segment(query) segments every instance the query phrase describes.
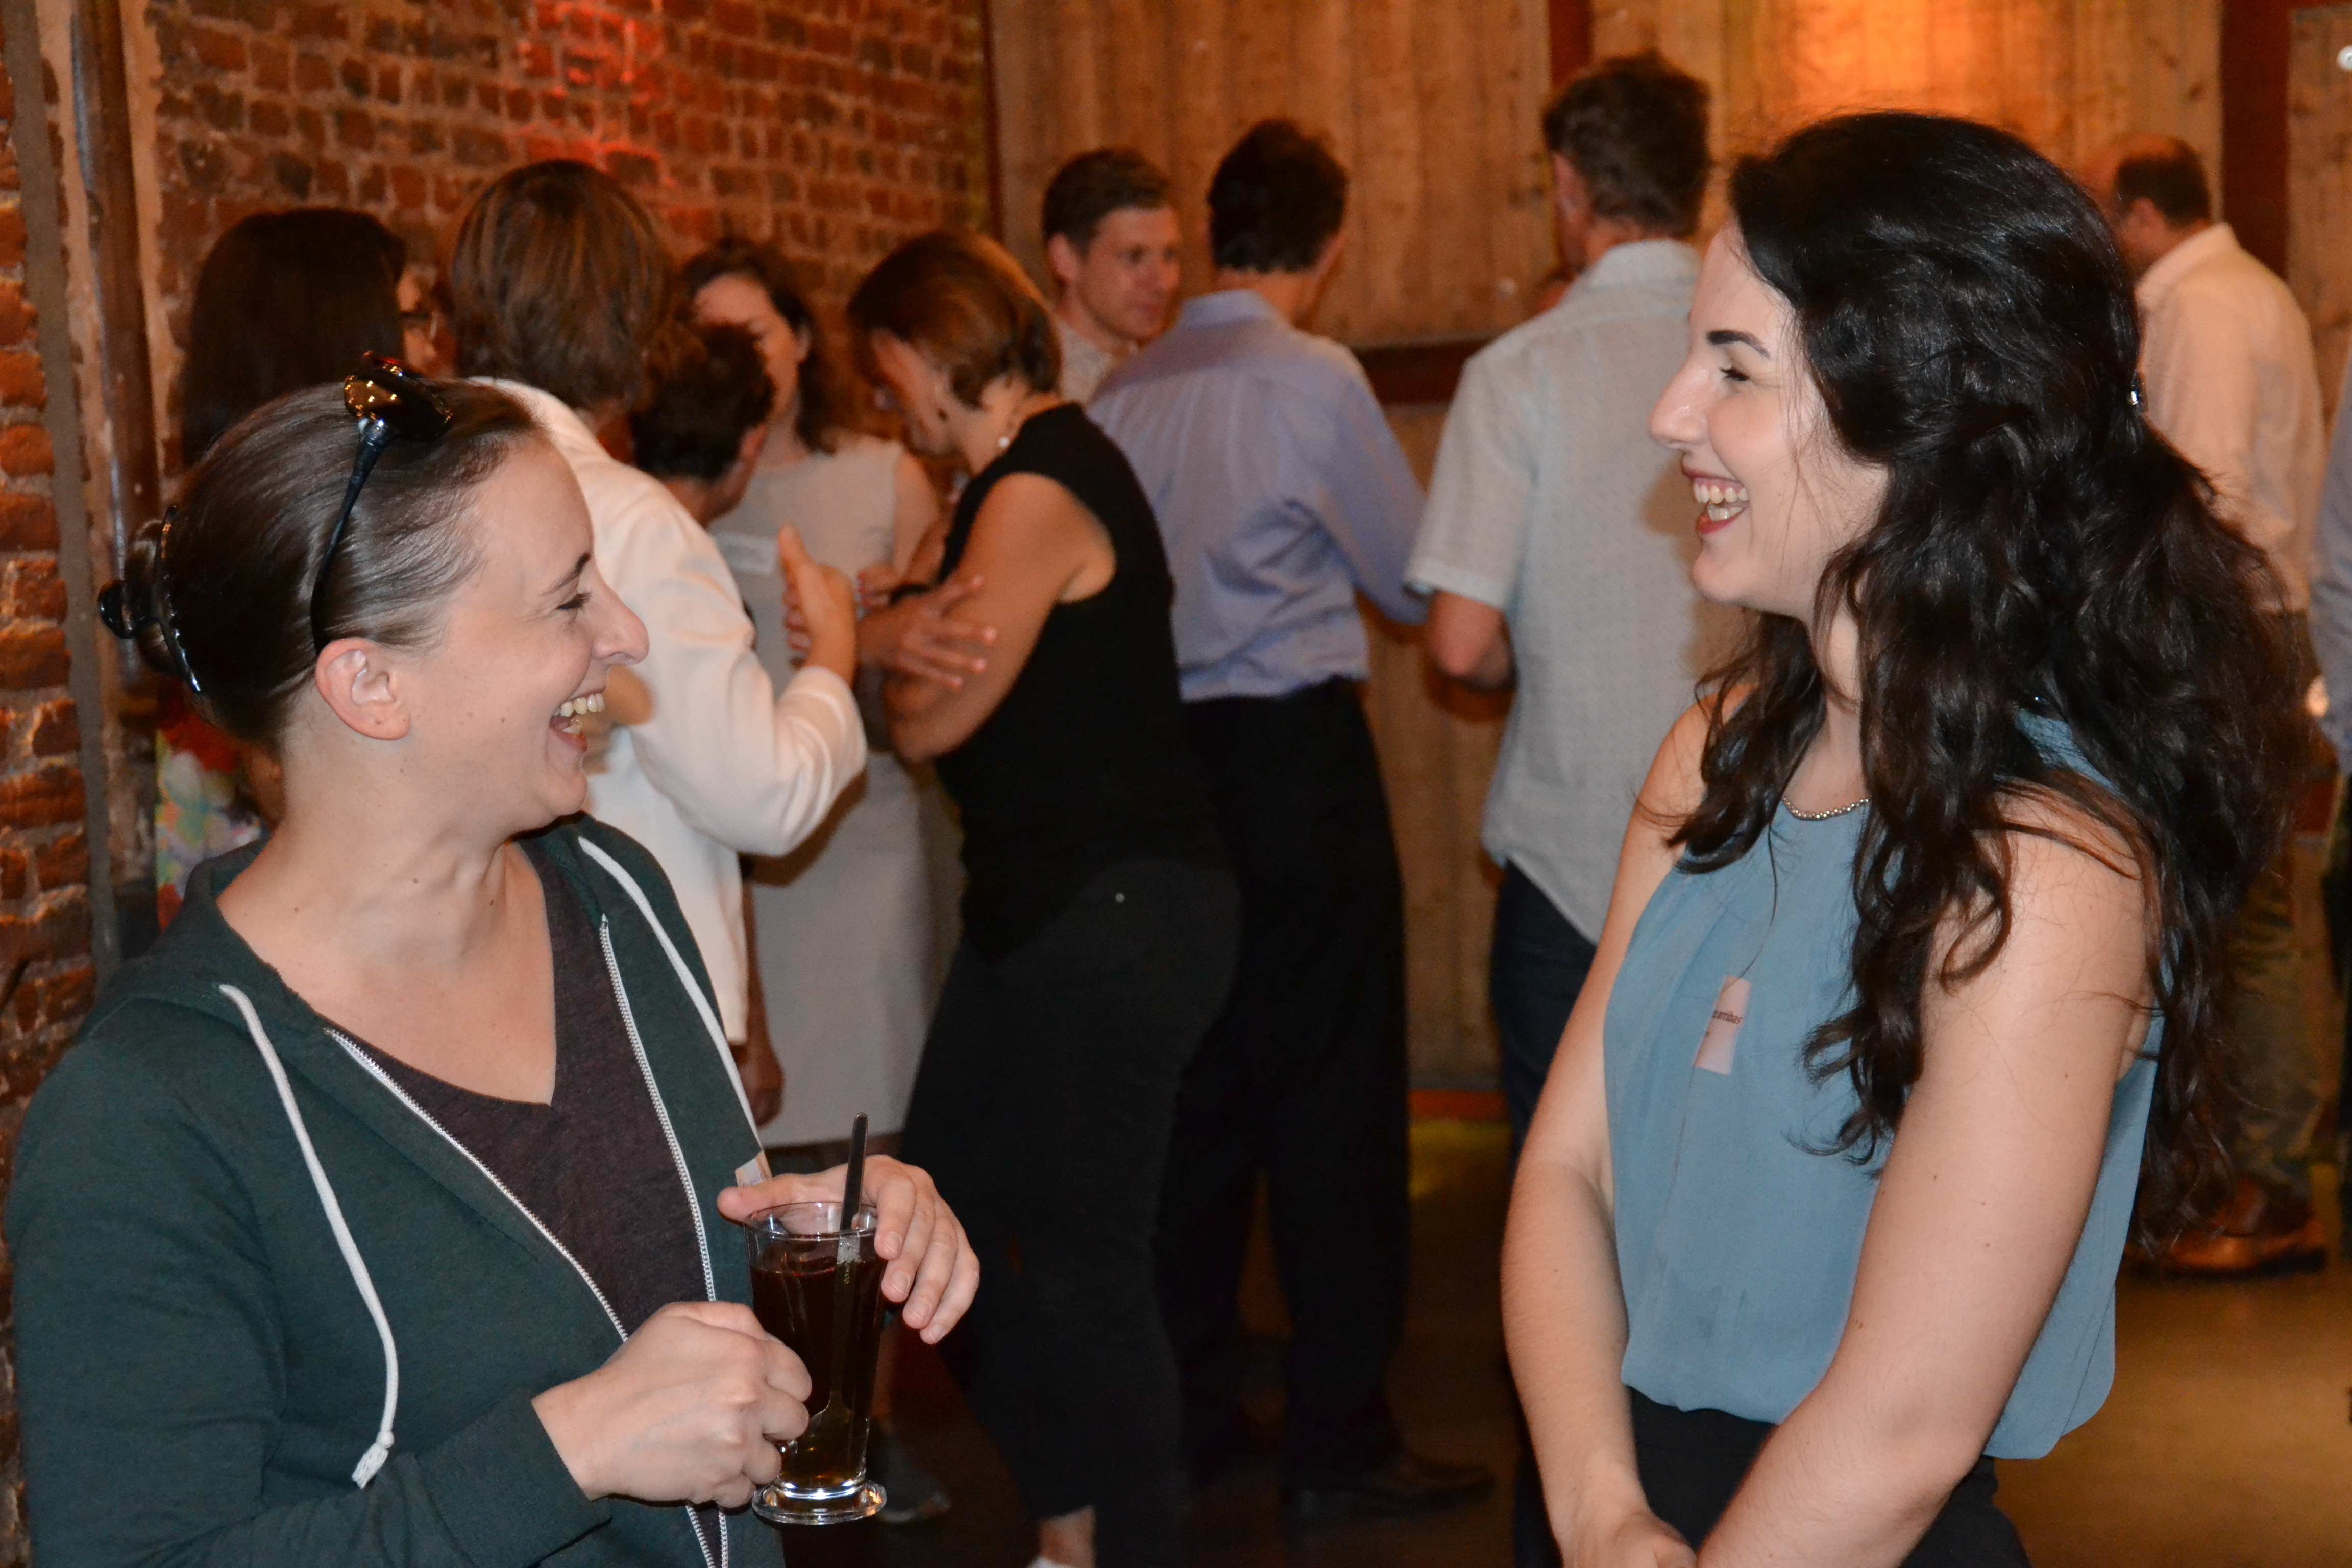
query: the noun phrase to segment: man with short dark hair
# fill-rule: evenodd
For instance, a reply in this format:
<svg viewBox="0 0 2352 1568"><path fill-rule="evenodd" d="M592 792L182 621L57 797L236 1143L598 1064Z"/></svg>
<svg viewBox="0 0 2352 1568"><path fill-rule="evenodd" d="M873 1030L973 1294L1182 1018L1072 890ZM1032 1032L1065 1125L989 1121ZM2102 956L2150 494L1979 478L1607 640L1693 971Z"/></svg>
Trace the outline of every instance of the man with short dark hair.
<svg viewBox="0 0 2352 1568"><path fill-rule="evenodd" d="M1076 401L1088 401L1108 370L1163 329L1180 281L1180 233L1168 177L1139 153L1129 148L1103 148L1079 153L1062 165L1046 187L1041 221L1055 288L1054 316L1062 351L1061 394Z"/></svg>
<svg viewBox="0 0 2352 1568"><path fill-rule="evenodd" d="M1432 594L1426 647L1440 669L1475 687L1517 686L1485 813L1482 844L1503 873L1495 910L1489 982L1514 1150L1524 1138L1559 1039L1592 963L1633 804L1661 741L1736 629L1736 613L1706 604L1688 581L1695 500L1674 457L1649 438L1648 410L1682 360L1700 259L1689 244L1710 172L1706 87L1652 52L1600 61L1563 89L1543 114L1556 241L1572 283L1553 308L1500 337L1466 363L1446 423L1409 580ZM1514 1521L1515 1561L1524 1568L1558 1562L1531 1457L1523 1447Z"/></svg>
<svg viewBox="0 0 2352 1568"><path fill-rule="evenodd" d="M1384 1394L1385 1371L1402 1331L1409 1222L1401 879L1384 794L1359 691L1370 668L1358 592L1400 622L1423 615L1402 581L1422 495L1360 365L1342 346L1302 331L1342 251L1348 175L1326 147L1286 121L1255 125L1219 165L1209 192L1215 290L1186 303L1174 328L1111 373L1090 410L1127 453L1154 506L1175 578L1174 630L1188 724L1242 892L1244 933L1231 999L1189 1068L1179 1104L1157 1238L1163 1312L1184 1378L1186 1441L1196 1476L1211 1473L1247 1440L1241 1410L1238 1284L1261 1174L1290 1318L1284 1491L1292 1516L1409 1512L1469 1500L1492 1485L1484 1468L1432 1464L1404 1449Z"/></svg>
<svg viewBox="0 0 2352 1568"><path fill-rule="evenodd" d="M746 490L765 441L775 391L756 340L739 325L674 322L656 342L643 394L630 414L633 465L661 481L697 522L706 525L736 508Z"/></svg>
<svg viewBox="0 0 2352 1568"><path fill-rule="evenodd" d="M2211 480L2218 510L2266 552L2278 583L2284 631L2309 663L2311 584L2326 438L2309 326L2285 283L2238 244L2229 225L2212 221L2209 183L2199 153L2176 137L2136 135L2110 146L2084 176L2135 278L2144 331L2141 363L2146 418ZM2331 1090L2333 1061L2310 999L2326 994L2324 950L2297 934L2293 909L2317 902L2316 868L2284 850L2250 892L2238 918L2229 1017L2239 1099L2231 1142L2237 1175L2228 1205L2212 1227L2180 1237L2162 1259L2174 1271L2227 1275L2324 1261L2326 1240L2312 1203L2312 1163L2323 1156L2316 1127Z"/></svg>

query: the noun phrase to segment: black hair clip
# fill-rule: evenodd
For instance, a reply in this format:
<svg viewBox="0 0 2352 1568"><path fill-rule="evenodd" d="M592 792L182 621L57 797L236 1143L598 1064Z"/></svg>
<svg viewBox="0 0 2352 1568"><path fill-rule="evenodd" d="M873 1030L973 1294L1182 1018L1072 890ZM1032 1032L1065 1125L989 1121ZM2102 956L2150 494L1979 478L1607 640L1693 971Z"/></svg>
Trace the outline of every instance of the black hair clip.
<svg viewBox="0 0 2352 1568"><path fill-rule="evenodd" d="M142 604L132 604L127 581L118 580L106 585L98 595L98 616L108 630L119 638L135 641L149 626L159 628L174 672L196 695L204 690L181 645L172 612L166 578L169 538L178 518L176 507L167 510L162 521Z"/></svg>
<svg viewBox="0 0 2352 1568"><path fill-rule="evenodd" d="M125 603L125 583L119 580L106 585L98 595L98 614L101 622L111 634L123 640L131 640L154 620L153 616L134 616Z"/></svg>

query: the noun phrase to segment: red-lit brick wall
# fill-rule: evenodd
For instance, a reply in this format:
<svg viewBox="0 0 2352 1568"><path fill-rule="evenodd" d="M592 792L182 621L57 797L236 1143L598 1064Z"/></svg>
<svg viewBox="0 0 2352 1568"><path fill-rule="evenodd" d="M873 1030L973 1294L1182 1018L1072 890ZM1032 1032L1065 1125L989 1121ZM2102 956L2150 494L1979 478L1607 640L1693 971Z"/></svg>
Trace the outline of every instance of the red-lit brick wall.
<svg viewBox="0 0 2352 1568"><path fill-rule="evenodd" d="M57 568L58 524L50 501L52 458L42 414L48 391L25 292L26 236L9 131L16 95L0 71L0 1193L5 1187L25 1104L66 1047L92 998L96 976L89 958L89 849L82 824L84 803L77 710L68 695L65 591ZM0 1564L23 1563L22 1485L14 1405L13 1311L0 1320ZM0 1253L0 1302L5 1302L8 1270Z"/></svg>
<svg viewBox="0 0 2352 1568"><path fill-rule="evenodd" d="M184 342L186 302L205 251L222 230L249 212L300 205L352 205L384 217L409 243L413 259L430 260L470 194L495 174L527 160L566 155L599 163L631 185L664 220L682 251L725 230L778 239L821 297L835 303L896 240L943 222L984 220L987 184L980 0L383 0L346 5L298 0L152 0L143 12L160 76L152 85L162 225L152 268L171 339Z"/></svg>

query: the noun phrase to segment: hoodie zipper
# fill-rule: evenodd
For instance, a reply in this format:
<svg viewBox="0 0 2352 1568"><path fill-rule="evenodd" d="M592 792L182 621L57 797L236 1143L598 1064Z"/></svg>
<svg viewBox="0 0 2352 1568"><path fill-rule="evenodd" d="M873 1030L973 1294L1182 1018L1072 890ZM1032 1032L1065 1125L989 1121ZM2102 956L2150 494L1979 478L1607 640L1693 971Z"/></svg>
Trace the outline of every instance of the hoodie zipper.
<svg viewBox="0 0 2352 1568"><path fill-rule="evenodd" d="M715 1278L699 1202L683 1151L677 1137L649 1058L644 1047L613 945L609 916L600 917L599 935L610 979L627 1035L676 1167L693 1223L708 1300L717 1301ZM730 1555L726 1515L714 1511L719 1551L715 1564L693 1507L687 1507L689 1527L707 1568L726 1568Z"/></svg>

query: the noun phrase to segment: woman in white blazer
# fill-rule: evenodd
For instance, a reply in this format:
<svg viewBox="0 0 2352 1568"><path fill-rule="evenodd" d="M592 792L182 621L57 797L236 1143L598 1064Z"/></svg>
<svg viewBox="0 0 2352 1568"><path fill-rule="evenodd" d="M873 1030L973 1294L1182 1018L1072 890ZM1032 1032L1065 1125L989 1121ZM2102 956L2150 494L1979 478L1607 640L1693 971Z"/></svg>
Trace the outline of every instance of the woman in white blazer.
<svg viewBox="0 0 2352 1568"><path fill-rule="evenodd" d="M624 413L642 374L646 350L671 304L674 267L651 217L615 181L581 163L551 160L513 170L481 191L463 216L447 277L461 374L488 380L524 403L569 464L589 503L598 569L647 628L647 655L608 690L611 742L590 773L589 811L644 843L668 875L718 992L727 1037L740 1045L747 1037L747 965L739 855L785 855L823 823L837 797L864 770L867 750L849 682L856 660L852 589L844 576L811 562L790 532L781 542L788 581L812 620L813 645L799 672L779 690L753 650L753 628L719 549L662 484L608 454L595 432Z"/></svg>

